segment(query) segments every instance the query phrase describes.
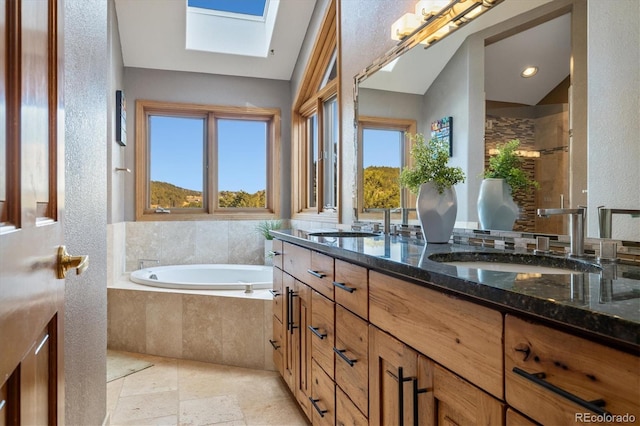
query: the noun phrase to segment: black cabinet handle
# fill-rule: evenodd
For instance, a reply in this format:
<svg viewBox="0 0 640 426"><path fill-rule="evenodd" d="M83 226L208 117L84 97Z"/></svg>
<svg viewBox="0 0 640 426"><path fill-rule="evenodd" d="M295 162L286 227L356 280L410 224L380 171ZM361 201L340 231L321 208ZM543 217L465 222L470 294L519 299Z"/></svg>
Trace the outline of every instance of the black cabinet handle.
<svg viewBox="0 0 640 426"><path fill-rule="evenodd" d="M315 335L321 339L321 340L328 336L327 335L326 333L320 333L318 328L312 326L308 326L309 330Z"/></svg>
<svg viewBox="0 0 640 426"><path fill-rule="evenodd" d="M279 296L282 294L272 289L269 289L269 291L272 295L274 298Z"/></svg>
<svg viewBox="0 0 640 426"><path fill-rule="evenodd" d="M353 368L354 364L358 361L355 359L351 359L347 357L344 353L347 350L340 350L335 347L333 349L336 354Z"/></svg>
<svg viewBox="0 0 640 426"><path fill-rule="evenodd" d="M276 350L280 348L280 346L278 346L276 341L269 339L270 344L271 344L275 351Z"/></svg>
<svg viewBox="0 0 640 426"><path fill-rule="evenodd" d="M307 270L308 273L318 278L322 278L326 277L326 275L320 272L315 271L308 269L310 270Z"/></svg>
<svg viewBox="0 0 640 426"><path fill-rule="evenodd" d="M287 329L292 335L296 327L294 323L294 315L293 302L293 298L297 296L294 291L287 288L288 301L287 306Z"/></svg>
<svg viewBox="0 0 640 426"><path fill-rule="evenodd" d="M349 287L343 283L337 282L333 282L333 284L334 286L346 291L350 293L353 293L356 289L357 288Z"/></svg>
<svg viewBox="0 0 640 426"><path fill-rule="evenodd" d="M418 378L416 377L412 378L413 382L413 420L414 426L418 426L419 422L418 395L422 393L425 393L429 390L426 388L418 388Z"/></svg>
<svg viewBox="0 0 640 426"><path fill-rule="evenodd" d="M579 405L584 408L601 415L607 415L611 414L602 408L606 404L604 400L600 399L591 401L587 401L571 393L552 384L545 380L546 374L542 372L540 373L529 373L515 366L512 371L517 374L538 385L554 393Z"/></svg>
<svg viewBox="0 0 640 426"><path fill-rule="evenodd" d="M272 256L278 256L282 254L281 252L275 251L269 251L268 254Z"/></svg>
<svg viewBox="0 0 640 426"><path fill-rule="evenodd" d="M309 399L316 410L323 419L324 415L324 414L328 412L328 410L323 410L316 404L321 400L317 399L313 399L312 397L309 397Z"/></svg>
<svg viewBox="0 0 640 426"><path fill-rule="evenodd" d="M414 378L405 378L403 372L403 367L398 367L398 372L397 376L387 369L386 372L388 374L398 382L398 405L399 409L398 418L398 426L404 426L404 384L405 382L414 380ZM414 424L416 423L417 419L415 412L417 404L414 404ZM417 399L417 395L414 395L414 403ZM417 387L417 382L415 386Z"/></svg>

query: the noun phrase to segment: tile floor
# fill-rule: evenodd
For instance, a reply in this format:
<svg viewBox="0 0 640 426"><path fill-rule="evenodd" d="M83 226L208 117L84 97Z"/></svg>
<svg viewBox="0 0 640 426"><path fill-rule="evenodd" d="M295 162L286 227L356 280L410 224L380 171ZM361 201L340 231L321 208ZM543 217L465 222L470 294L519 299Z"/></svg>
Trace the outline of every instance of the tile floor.
<svg viewBox="0 0 640 426"><path fill-rule="evenodd" d="M110 414L111 425L277 425L309 425L305 417L290 394L277 372L249 369L178 359L136 354L135 356L153 363L152 367L107 383L107 409Z"/></svg>

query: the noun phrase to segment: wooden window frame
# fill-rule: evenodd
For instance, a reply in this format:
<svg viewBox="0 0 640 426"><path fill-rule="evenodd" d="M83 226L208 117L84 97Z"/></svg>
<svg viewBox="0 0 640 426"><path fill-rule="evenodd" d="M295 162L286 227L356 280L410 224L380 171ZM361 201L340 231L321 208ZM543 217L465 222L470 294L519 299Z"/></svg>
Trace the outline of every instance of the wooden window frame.
<svg viewBox="0 0 640 426"><path fill-rule="evenodd" d="M242 107L179 103L146 100L136 100L135 134L136 146L136 183L135 188L136 220L141 221L149 220L158 221L185 220L258 220L279 218L280 212L280 175L281 111L277 108ZM150 163L148 133L148 118L152 115L163 115L173 117L205 117L206 133L203 156L205 180L203 191L203 209L183 209L179 208L171 209L171 213L158 213L147 205L150 177ZM218 208L218 188L216 172L217 156L216 119L225 119L263 121L267 123L266 178L266 208Z"/></svg>
<svg viewBox="0 0 640 426"><path fill-rule="evenodd" d="M370 219L379 220L382 214L375 212L366 212L363 210L364 200L364 185L362 184L364 176L363 163L363 135L364 129L393 130L405 132L405 135L410 134L416 134L417 125L416 120L408 119L367 116L358 116L357 137L358 142L357 159L357 185L358 191L357 205L358 219ZM405 204L404 208L411 208L415 206L416 196L410 192L407 188L402 188L402 198ZM411 166L413 162L410 153L412 143L408 140L404 142L403 153L406 163L401 165L401 169L407 166Z"/></svg>
<svg viewBox="0 0 640 426"><path fill-rule="evenodd" d="M338 134L342 135L341 126L340 78L341 73L337 35L336 1L332 0L328 7L293 104L292 115L292 219L320 220L327 222L338 222L340 215L340 202L342 189L340 180L341 158L340 152L342 148L340 141L338 146L337 161L337 188L336 207L324 212L323 161L318 161L318 166L316 172L316 198L314 207L309 207L306 202L309 198L307 178L309 172L307 164L310 146L308 138L307 119L315 113L317 117L318 139L319 153L324 145L324 130L323 103L335 96L338 109ZM326 75L327 68L331 65L334 58L337 66L337 76L323 87L320 87Z"/></svg>

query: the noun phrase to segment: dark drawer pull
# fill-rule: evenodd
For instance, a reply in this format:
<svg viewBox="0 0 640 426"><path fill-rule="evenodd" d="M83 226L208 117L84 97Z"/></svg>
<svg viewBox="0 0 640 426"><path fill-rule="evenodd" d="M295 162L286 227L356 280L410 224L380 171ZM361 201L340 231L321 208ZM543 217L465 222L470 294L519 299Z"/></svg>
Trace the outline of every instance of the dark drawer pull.
<svg viewBox="0 0 640 426"><path fill-rule="evenodd" d="M272 289L269 289L269 291L272 295L274 298L279 296L282 294L280 293L279 292Z"/></svg>
<svg viewBox="0 0 640 426"><path fill-rule="evenodd" d="M322 278L326 277L326 275L320 272L315 271L311 270L307 270L308 273L318 278Z"/></svg>
<svg viewBox="0 0 640 426"><path fill-rule="evenodd" d="M328 412L328 410L323 410L316 404L321 400L317 399L313 399L312 397L309 397L309 399L316 410L323 419L324 415L324 414Z"/></svg>
<svg viewBox="0 0 640 426"><path fill-rule="evenodd" d="M606 404L604 400L600 399L592 401L587 401L579 397L544 380L546 377L546 373L529 373L515 366L512 371L517 374L544 388L561 396L597 414L603 415L607 415L611 414L602 408Z"/></svg>
<svg viewBox="0 0 640 426"><path fill-rule="evenodd" d="M268 255L273 256L278 256L282 254L281 252L275 251L270 251L269 250Z"/></svg>
<svg viewBox="0 0 640 426"><path fill-rule="evenodd" d="M355 359L351 359L347 357L344 353L347 350L340 350L334 347L333 349L335 353L352 367L354 366L354 364L358 361Z"/></svg>
<svg viewBox="0 0 640 426"><path fill-rule="evenodd" d="M270 344L273 346L274 350L276 350L280 348L282 346L278 346L276 343L276 341L269 339Z"/></svg>
<svg viewBox="0 0 640 426"><path fill-rule="evenodd" d="M356 289L357 288L349 287L343 283L337 282L333 282L333 284L334 286L346 291L350 293L353 293Z"/></svg>
<svg viewBox="0 0 640 426"><path fill-rule="evenodd" d="M321 339L321 340L328 336L327 335L326 333L323 334L319 332L319 329L312 326L308 326L309 330L315 335Z"/></svg>

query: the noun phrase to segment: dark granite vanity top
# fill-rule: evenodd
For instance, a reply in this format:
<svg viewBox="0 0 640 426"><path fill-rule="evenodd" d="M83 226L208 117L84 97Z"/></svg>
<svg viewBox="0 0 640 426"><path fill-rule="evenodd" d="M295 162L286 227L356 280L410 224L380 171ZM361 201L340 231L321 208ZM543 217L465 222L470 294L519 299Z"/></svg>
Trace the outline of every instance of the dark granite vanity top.
<svg viewBox="0 0 640 426"><path fill-rule="evenodd" d="M542 256L529 253L454 244L426 244L419 239L385 235L358 237L310 236L311 231L295 230L271 231L277 238L385 273L413 281L417 284L432 287L494 307L505 312L515 312L543 320L551 325L570 329L637 354L640 350L640 266L620 263L599 265L594 260L575 260L557 256ZM551 273L529 272L508 272L449 265L447 261L480 261L537 265L561 268L565 270Z"/></svg>

